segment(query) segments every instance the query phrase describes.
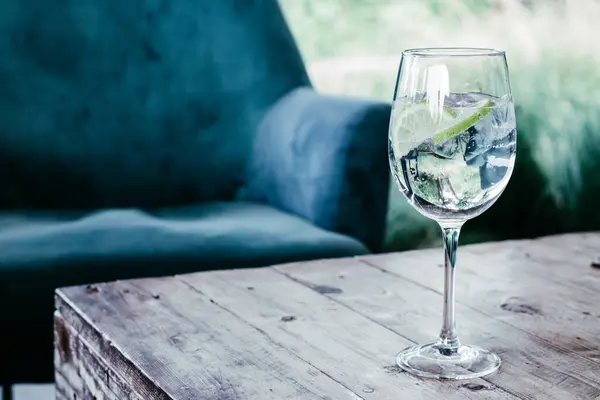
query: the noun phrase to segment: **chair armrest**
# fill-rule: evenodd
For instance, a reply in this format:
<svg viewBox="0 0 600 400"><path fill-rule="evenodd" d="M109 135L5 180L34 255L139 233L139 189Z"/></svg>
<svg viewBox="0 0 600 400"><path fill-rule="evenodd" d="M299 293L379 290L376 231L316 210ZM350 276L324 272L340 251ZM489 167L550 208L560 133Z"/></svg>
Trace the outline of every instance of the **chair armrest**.
<svg viewBox="0 0 600 400"><path fill-rule="evenodd" d="M384 235L390 176L387 158L387 138L391 105L379 102L321 95L310 88L297 88L282 98L268 110L257 131L245 185L238 196L243 200L259 201L305 218L325 229L349 235L358 239L373 251L381 250Z"/></svg>

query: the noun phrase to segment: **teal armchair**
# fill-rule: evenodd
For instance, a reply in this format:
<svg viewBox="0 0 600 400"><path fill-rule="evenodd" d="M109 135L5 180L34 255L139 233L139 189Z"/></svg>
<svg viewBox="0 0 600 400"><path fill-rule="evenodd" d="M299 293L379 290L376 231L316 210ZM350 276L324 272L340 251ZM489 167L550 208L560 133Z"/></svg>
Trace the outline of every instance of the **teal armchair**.
<svg viewBox="0 0 600 400"><path fill-rule="evenodd" d="M302 61L276 0L0 0L0 304L3 308L3 328L0 332L0 348L4 353L0 367L1 384L52 380L52 332L53 292L56 287L120 279L177 274L209 269L255 267L316 258L350 256L381 250L388 194L387 129L390 110L389 104L320 95L311 86Z"/></svg>

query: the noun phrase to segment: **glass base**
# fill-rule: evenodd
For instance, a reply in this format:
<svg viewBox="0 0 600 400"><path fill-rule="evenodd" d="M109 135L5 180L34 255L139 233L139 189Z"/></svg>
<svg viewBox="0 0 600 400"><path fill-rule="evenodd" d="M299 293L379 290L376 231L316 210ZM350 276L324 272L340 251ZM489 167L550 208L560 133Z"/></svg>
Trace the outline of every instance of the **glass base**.
<svg viewBox="0 0 600 400"><path fill-rule="evenodd" d="M430 344L410 347L400 352L397 357L397 365L407 372L419 376L429 378L456 380L478 378L493 373L499 368L501 361L497 355L487 350L474 346L460 345L456 347L449 347L439 342Z"/></svg>

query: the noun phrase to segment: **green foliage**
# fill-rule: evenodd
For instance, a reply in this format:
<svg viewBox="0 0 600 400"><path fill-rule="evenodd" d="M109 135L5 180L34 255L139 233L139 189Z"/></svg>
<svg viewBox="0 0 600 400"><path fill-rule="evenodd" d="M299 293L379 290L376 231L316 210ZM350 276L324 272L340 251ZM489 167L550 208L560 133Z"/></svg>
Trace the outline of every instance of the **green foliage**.
<svg viewBox="0 0 600 400"><path fill-rule="evenodd" d="M308 59L322 58L354 53L358 49L366 49L377 34L380 20L381 9L390 4L395 0L279 0L302 50L304 56Z"/></svg>
<svg viewBox="0 0 600 400"><path fill-rule="evenodd" d="M426 0L427 7L431 10L433 14L442 16L450 14L452 11L452 3L444 0ZM492 2L489 0L463 0L464 6L470 10L470 12L477 13L484 12L489 10Z"/></svg>

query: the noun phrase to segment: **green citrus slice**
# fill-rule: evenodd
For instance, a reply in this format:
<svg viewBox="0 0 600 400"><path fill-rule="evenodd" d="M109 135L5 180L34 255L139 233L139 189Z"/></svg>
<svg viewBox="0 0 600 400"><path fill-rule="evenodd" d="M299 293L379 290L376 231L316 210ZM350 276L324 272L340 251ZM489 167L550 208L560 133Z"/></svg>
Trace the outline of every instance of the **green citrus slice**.
<svg viewBox="0 0 600 400"><path fill-rule="evenodd" d="M487 115L492 109L493 104L489 99L477 105L459 110L460 114L454 109L444 106L441 113L436 117L432 115L430 106L424 101L419 102L408 106L397 112L393 120L394 129L393 130L397 137L403 141L419 141L426 140L431 138L435 144L439 144L461 133L477 123Z"/></svg>
<svg viewBox="0 0 600 400"><path fill-rule="evenodd" d="M469 112L455 119L452 125L435 133L432 139L435 144L439 144L463 132L484 118L492 109L493 104L489 99L483 104L472 108L468 107Z"/></svg>

